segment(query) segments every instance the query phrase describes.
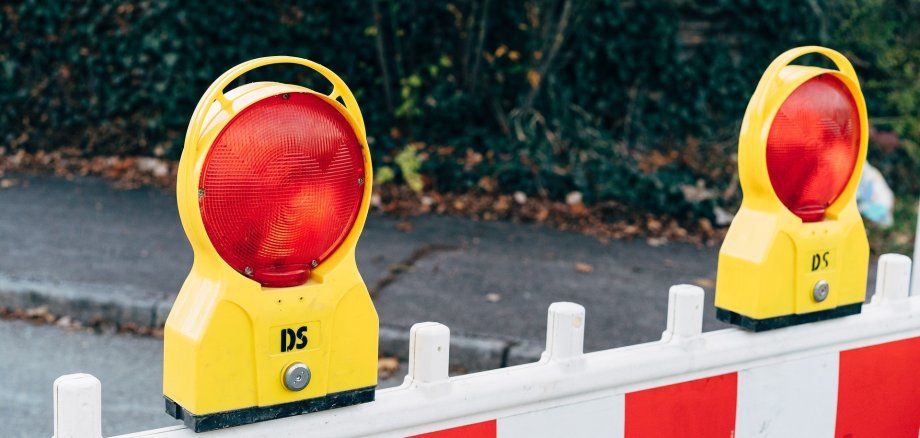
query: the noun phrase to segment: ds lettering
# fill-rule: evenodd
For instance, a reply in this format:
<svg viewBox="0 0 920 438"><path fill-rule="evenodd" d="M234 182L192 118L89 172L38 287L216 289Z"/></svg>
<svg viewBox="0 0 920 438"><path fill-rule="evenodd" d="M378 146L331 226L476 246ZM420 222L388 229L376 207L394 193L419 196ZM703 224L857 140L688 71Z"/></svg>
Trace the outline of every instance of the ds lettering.
<svg viewBox="0 0 920 438"><path fill-rule="evenodd" d="M281 351L282 353L295 350L299 350L305 348L308 343L308 339L306 335L308 328L307 326L301 326L296 331L291 328L281 329L280 335L281 339Z"/></svg>
<svg viewBox="0 0 920 438"><path fill-rule="evenodd" d="M829 263L828 259L830 252L826 251L823 253L817 253L813 255L812 260L811 271L813 272L823 268L829 268Z"/></svg>

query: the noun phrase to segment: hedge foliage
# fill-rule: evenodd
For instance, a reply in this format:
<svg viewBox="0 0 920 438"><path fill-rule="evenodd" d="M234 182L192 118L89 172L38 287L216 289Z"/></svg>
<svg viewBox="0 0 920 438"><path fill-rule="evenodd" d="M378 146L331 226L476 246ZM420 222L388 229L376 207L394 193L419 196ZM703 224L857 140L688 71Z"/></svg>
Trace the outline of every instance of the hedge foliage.
<svg viewBox="0 0 920 438"><path fill-rule="evenodd" d="M587 202L612 199L645 211L710 216L713 205L737 203L734 157L739 126L748 99L767 64L782 51L798 45L825 44L851 55L866 85L867 99L885 144L871 156L898 179L898 187L916 191L918 182L909 180L920 158L917 106L920 90L918 74L917 2L884 0L672 0L650 1L582 0L446 0L322 0L295 3L158 0L112 3L101 0L53 2L18 0L4 3L0 19L0 140L7 150L73 148L86 155L129 154L178 157L189 116L202 92L221 72L246 59L275 54L301 56L321 62L341 75L355 92L367 121L375 163L383 172L440 191L522 191L558 199L579 190ZM297 82L328 90L314 75L298 69L272 69L247 75L246 81L266 79Z"/></svg>

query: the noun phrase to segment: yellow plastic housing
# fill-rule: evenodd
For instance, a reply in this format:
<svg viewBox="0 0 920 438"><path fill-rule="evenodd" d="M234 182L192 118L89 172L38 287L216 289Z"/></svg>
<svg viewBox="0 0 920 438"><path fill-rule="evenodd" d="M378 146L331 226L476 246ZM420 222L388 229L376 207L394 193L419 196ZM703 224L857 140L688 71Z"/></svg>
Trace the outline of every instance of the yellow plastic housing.
<svg viewBox="0 0 920 438"><path fill-rule="evenodd" d="M719 255L715 302L716 307L753 320L777 319L775 327L794 324L795 318L781 319L788 316L808 314L864 302L869 252L866 233L854 198L865 160L868 141L868 127L865 103L855 72L847 59L838 52L822 47L810 46L788 50L772 62L762 77L747 107L740 133L738 159L740 181L744 197L741 207L731 225ZM772 122L779 108L794 90L808 80L819 75L832 75L846 84L858 107L860 126L859 152L851 178L838 198L827 208L824 221L806 223L786 208L775 193L767 172L766 147ZM789 64L801 56L814 53L826 56L839 70L793 65ZM815 285L824 280L830 288L827 298L819 302L814 296ZM817 255L822 261L816 270L813 262Z"/></svg>
<svg viewBox="0 0 920 438"><path fill-rule="evenodd" d="M177 186L178 207L183 226L194 252L193 266L166 321L164 337L164 395L195 416L255 407L265 407L377 386L378 317L355 262L355 248L366 219L371 195L372 167L362 115L353 95L341 79L325 67L307 60L293 57L269 57L252 60L233 68L216 80L201 99L191 119L180 164ZM311 272L310 280L303 285L285 288L267 288L235 271L219 256L205 232L198 203L198 184L204 160L213 140L235 114L255 102L274 95L295 92L308 92L318 95L340 111L353 127L362 147L366 178L362 202L354 226L338 249ZM314 69L333 84L331 95L323 95L299 86L270 82L249 83L224 93L223 89L245 72L271 64L295 64ZM290 364L305 363L311 371L310 383L301 391L288 390L283 383L283 373ZM288 327L295 331L304 326L308 341L305 348L282 352L280 335Z"/></svg>

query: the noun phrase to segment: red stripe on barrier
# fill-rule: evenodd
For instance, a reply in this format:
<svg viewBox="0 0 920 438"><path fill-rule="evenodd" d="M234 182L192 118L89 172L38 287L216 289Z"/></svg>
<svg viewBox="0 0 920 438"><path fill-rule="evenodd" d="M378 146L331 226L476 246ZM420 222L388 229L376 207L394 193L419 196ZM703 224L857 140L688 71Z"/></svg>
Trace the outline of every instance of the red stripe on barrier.
<svg viewBox="0 0 920 438"><path fill-rule="evenodd" d="M494 420L478 423L427 433L416 435L408 438L496 438L497 432L496 421Z"/></svg>
<svg viewBox="0 0 920 438"><path fill-rule="evenodd" d="M920 373L917 369L920 362L920 337L840 352L838 397L836 437L917 437L920 426Z"/></svg>
<svg viewBox="0 0 920 438"><path fill-rule="evenodd" d="M737 391L737 372L625 394L625 438L655 438L730 437L734 435Z"/></svg>

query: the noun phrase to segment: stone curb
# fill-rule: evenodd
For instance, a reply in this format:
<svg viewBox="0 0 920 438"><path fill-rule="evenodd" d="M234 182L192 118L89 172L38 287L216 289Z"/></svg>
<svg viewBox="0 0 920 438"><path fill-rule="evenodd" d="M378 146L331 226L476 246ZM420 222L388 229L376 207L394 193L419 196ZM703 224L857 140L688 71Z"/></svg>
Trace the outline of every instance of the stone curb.
<svg viewBox="0 0 920 438"><path fill-rule="evenodd" d="M152 293L141 293L131 286L117 287L105 285L20 279L0 274L0 307L12 309L25 309L47 306L49 313L60 316L66 316L84 322L99 320L119 324L133 324L139 327L158 327L164 324L173 303L173 298L127 298L138 295L157 296ZM450 366L468 371L478 371L537 361L542 353L542 346L529 342L524 342L453 332L451 336ZM409 328L390 325L380 324L379 349L383 355L396 357L403 361L407 360L409 348Z"/></svg>
<svg viewBox="0 0 920 438"><path fill-rule="evenodd" d="M0 273L0 307L25 309L46 306L51 314L70 317L76 320L86 322L96 319L121 324L132 324L142 327L158 326L165 322L165 314L161 319L158 310L164 307L168 310L171 300L167 304L166 299L136 298L137 295L156 295L150 293L145 294L130 286L115 288L108 285L104 285L23 279L7 276Z"/></svg>

